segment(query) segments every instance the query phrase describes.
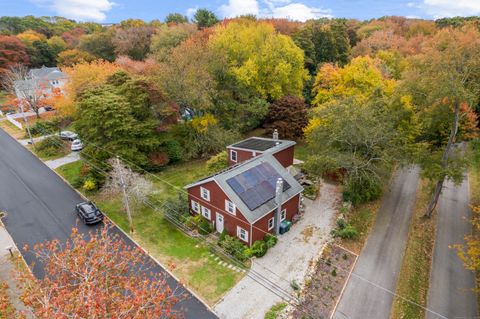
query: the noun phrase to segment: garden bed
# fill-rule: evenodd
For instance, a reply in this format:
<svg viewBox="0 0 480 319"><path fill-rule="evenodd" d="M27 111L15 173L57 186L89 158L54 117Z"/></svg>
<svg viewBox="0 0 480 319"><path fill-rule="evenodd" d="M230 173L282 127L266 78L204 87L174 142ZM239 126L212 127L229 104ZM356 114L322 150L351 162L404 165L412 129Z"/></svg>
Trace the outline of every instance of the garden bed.
<svg viewBox="0 0 480 319"><path fill-rule="evenodd" d="M356 255L334 244L329 244L324 250L310 277L307 278L305 288L301 291L300 304L293 311L292 318L313 318L318 319L325 318L329 318L339 299L356 260Z"/></svg>

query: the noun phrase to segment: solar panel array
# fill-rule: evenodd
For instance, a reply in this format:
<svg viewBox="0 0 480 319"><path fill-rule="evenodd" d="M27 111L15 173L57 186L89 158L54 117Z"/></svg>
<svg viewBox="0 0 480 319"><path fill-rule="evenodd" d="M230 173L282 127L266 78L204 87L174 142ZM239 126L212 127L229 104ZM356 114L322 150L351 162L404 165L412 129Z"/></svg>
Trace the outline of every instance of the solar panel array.
<svg viewBox="0 0 480 319"><path fill-rule="evenodd" d="M227 183L251 211L254 210L275 197L276 181L281 177L273 167L269 163L265 162L247 170L227 180ZM291 186L284 180L283 187L283 191L288 190Z"/></svg>

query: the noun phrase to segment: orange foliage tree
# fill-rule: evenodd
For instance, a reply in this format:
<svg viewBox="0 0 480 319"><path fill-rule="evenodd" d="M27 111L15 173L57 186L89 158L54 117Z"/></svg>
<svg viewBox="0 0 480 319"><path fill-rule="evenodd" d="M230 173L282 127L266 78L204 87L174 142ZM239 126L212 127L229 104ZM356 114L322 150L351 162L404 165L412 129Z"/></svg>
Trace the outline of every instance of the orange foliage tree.
<svg viewBox="0 0 480 319"><path fill-rule="evenodd" d="M74 318L102 319L106 318L155 319L177 318L182 314L173 308L183 297L182 288L178 287L172 289L167 283L167 274L154 274L150 271L153 266L151 259L136 246L126 244L119 236L112 233L112 227L107 225L100 230L87 236L80 233L74 228L67 242L62 244L58 239L35 245L33 253L44 267L45 275L42 279L35 278L30 274L20 273L19 279L23 289L22 301L31 308L35 316L40 319L55 318L59 319Z"/></svg>

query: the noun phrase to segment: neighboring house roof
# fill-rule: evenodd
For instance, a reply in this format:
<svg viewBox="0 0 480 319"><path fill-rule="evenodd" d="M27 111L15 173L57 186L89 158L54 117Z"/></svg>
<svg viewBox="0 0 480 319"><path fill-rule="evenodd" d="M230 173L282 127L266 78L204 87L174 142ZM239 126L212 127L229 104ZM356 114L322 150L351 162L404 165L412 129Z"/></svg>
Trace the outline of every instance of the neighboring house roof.
<svg viewBox="0 0 480 319"><path fill-rule="evenodd" d="M215 181L228 197L236 206L250 223L253 223L276 208L275 195L276 182L279 177L283 178L284 183L282 199L283 202L302 192L303 188L274 157L273 155L267 153L233 166L225 170L184 187L187 189L204 184L211 181Z"/></svg>
<svg viewBox="0 0 480 319"><path fill-rule="evenodd" d="M28 76L32 78L36 78L44 80L54 80L66 78L66 76L59 68L55 67L43 67L41 68L35 69L31 69L29 72Z"/></svg>
<svg viewBox="0 0 480 319"><path fill-rule="evenodd" d="M237 149L250 151L267 152L272 152L274 153L292 146L296 144L296 142L288 140L284 140L268 138L254 137L249 138L241 141L234 144L228 146L228 148L232 148Z"/></svg>

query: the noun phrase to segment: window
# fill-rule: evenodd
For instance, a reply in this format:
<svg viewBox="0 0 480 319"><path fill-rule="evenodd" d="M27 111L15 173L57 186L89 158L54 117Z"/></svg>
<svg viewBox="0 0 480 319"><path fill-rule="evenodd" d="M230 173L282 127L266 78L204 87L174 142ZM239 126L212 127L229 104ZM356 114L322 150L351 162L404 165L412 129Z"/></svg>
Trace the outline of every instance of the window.
<svg viewBox="0 0 480 319"><path fill-rule="evenodd" d="M238 226L237 227L237 236L242 240L246 242L248 242L248 231L247 231L244 229Z"/></svg>
<svg viewBox="0 0 480 319"><path fill-rule="evenodd" d="M209 190L202 187L200 187L201 198L206 200L209 201L210 201L210 192Z"/></svg>
<svg viewBox="0 0 480 319"><path fill-rule="evenodd" d="M233 162L237 162L237 152L233 150L231 150L230 153L230 157Z"/></svg>
<svg viewBox="0 0 480 319"><path fill-rule="evenodd" d="M286 209L283 209L281 212L280 221L282 221L286 219Z"/></svg>
<svg viewBox="0 0 480 319"><path fill-rule="evenodd" d="M272 218L268 220L268 230L269 230L273 229L274 225L274 217L272 217Z"/></svg>
<svg viewBox="0 0 480 319"><path fill-rule="evenodd" d="M198 202L192 200L191 203L192 210L197 213L201 212L200 211L200 206Z"/></svg>
<svg viewBox="0 0 480 319"><path fill-rule="evenodd" d="M201 210L202 212L202 216L209 220L211 219L211 213L210 209L207 208L202 206Z"/></svg>
<svg viewBox="0 0 480 319"><path fill-rule="evenodd" d="M234 205L231 201L225 200L225 210L231 214L235 215L236 214L236 210L235 203Z"/></svg>

